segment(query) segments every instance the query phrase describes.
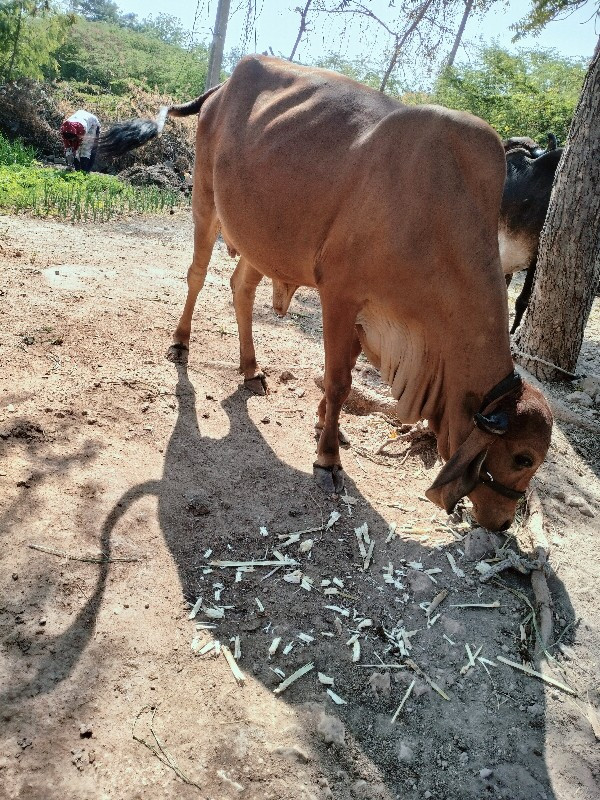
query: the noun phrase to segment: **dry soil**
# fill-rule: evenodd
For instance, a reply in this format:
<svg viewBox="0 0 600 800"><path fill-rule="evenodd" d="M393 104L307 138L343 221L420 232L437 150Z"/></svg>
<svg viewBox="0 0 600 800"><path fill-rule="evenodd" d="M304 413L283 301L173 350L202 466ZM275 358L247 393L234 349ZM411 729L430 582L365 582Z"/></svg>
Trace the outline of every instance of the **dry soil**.
<svg viewBox="0 0 600 800"><path fill-rule="evenodd" d="M182 305L193 237L187 212L168 217L83 226L0 216L0 454L0 524L2 539L0 583L0 797L27 800L283 799L474 800L598 800L600 796L599 578L600 456L598 436L578 425L557 424L549 457L538 479L551 548L554 639L544 672L577 691L577 697L496 661L499 655L519 663L532 658L531 586L528 576L505 572L497 583L483 583L465 539L469 525L447 517L422 497L439 467L430 441L419 442L405 458L403 443L389 443L383 456L375 453L395 429L382 415L343 416L353 446L344 453L349 501L328 499L313 485L314 411L321 395L313 379L322 362L319 310L315 293L300 291L284 321L273 315L268 284L259 286L255 318L257 349L272 389L266 398L248 394L237 375L237 338L229 285L233 262L217 245L196 318L188 367L166 361L165 352ZM579 367L599 374L600 311L595 305ZM248 570L210 566L215 561L279 560L294 559L298 565ZM243 685L237 683L223 652L239 643ZM367 568L354 530L366 523L373 552ZM315 666L279 695L273 692L285 676L310 663ZM561 401L574 388L549 385L548 394ZM425 608L443 589L449 592L428 619ZM370 367L360 361L356 380L373 383ZM572 409L590 425L599 414ZM423 673L407 668L403 649ZM194 620L189 613L200 596L203 603ZM313 529L292 543L286 534ZM334 510L340 519L325 530ZM470 669L467 645L477 658Z"/></svg>

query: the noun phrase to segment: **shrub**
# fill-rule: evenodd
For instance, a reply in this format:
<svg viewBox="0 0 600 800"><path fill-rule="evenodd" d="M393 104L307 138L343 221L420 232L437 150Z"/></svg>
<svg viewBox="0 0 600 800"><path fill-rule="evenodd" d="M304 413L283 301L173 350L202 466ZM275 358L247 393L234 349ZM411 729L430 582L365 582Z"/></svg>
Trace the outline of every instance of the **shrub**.
<svg viewBox="0 0 600 800"><path fill-rule="evenodd" d="M12 165L27 166L31 166L35 160L35 152L34 148L26 145L19 139L11 141L6 138L0 132L0 166L8 166Z"/></svg>
<svg viewBox="0 0 600 800"><path fill-rule="evenodd" d="M585 76L584 61L564 58L551 51L523 51L513 54L498 47L490 47L481 51L480 64L476 66L459 65L445 70L439 77L434 90L433 101L452 108L469 111L489 122L502 137L525 135L545 144L547 132L555 133L564 144Z"/></svg>
<svg viewBox="0 0 600 800"><path fill-rule="evenodd" d="M177 99L187 100L202 93L207 72L208 54L207 49L201 45L186 50L178 45L165 42L151 33L133 30L104 22L91 22L79 17L57 55L60 66L60 77L65 80L82 82L99 86L106 92L123 92L130 81L137 82L144 89L157 91L171 95Z"/></svg>
<svg viewBox="0 0 600 800"><path fill-rule="evenodd" d="M117 215L136 213L158 213L189 203L189 198L179 192L152 187L138 188L124 183L112 176L95 173L69 172L38 166L14 166L0 166L0 209L32 213L37 216L51 216L66 220L104 222Z"/></svg>

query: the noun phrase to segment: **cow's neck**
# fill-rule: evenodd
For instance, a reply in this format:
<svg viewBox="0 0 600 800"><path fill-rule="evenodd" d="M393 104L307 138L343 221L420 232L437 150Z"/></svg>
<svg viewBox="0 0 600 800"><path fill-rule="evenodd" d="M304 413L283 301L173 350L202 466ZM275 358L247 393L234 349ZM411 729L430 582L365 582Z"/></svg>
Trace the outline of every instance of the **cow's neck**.
<svg viewBox="0 0 600 800"><path fill-rule="evenodd" d="M438 401L434 410L426 409L430 426L437 436L439 453L446 461L466 439L473 428L473 416L479 409L486 394L510 373L514 368L507 339L505 347L499 347L481 354L473 353L463 353L466 363L453 366L451 361L447 360L443 369L443 389L438 394Z"/></svg>
<svg viewBox="0 0 600 800"><path fill-rule="evenodd" d="M439 453L446 459L455 452L472 430L474 413L478 410L485 395L513 369L508 332L508 314L491 314L489 309L485 319L487 326L474 331L470 313L456 314L452 324L445 324L442 320L433 328L403 322L383 309L366 306L357 317L357 330L363 350L369 360L380 369L382 379L390 385L392 394L397 401L396 415L402 422L411 423L426 419L437 436Z"/></svg>

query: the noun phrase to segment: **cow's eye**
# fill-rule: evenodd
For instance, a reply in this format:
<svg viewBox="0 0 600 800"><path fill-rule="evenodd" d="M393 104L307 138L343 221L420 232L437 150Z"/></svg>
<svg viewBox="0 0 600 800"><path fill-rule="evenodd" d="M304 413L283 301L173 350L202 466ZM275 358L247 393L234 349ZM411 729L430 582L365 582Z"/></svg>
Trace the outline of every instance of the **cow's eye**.
<svg viewBox="0 0 600 800"><path fill-rule="evenodd" d="M533 465L533 459L529 455L523 454L517 454L514 458L514 462L518 469L531 468Z"/></svg>

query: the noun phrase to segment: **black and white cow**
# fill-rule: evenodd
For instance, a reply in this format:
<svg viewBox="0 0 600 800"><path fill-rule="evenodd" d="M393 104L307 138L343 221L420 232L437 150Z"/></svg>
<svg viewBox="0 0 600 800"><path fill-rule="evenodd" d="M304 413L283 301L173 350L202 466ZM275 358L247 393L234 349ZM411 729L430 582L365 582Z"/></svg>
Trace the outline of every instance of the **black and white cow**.
<svg viewBox="0 0 600 800"><path fill-rule="evenodd" d="M548 149L544 150L531 140L521 142L521 146L516 146L520 139L513 138L504 142L507 164L507 172L502 201L499 228L499 239L501 263L509 285L513 273L526 269L527 273L523 288L515 304L515 317L511 330L512 334L519 325L530 299L538 256L539 239L548 208L554 178L563 150L557 147L556 137L549 133Z"/></svg>

